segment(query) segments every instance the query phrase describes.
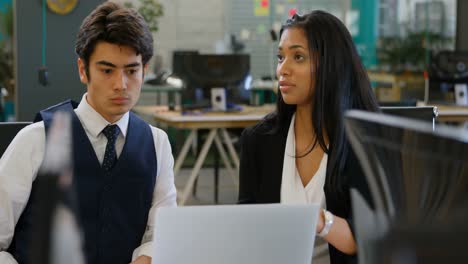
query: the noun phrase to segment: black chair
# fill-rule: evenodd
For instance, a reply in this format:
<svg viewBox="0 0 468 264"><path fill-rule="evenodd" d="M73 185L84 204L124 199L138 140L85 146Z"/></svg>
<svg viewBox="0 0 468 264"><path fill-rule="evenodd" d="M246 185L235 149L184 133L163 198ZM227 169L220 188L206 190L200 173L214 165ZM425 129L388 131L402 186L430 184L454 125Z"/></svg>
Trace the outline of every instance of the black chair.
<svg viewBox="0 0 468 264"><path fill-rule="evenodd" d="M410 107L412 106L386 106L384 107L380 107L381 111L386 114L404 117L407 118L417 119L422 121L431 122L434 130L436 120L438 115L438 108L434 106Z"/></svg>
<svg viewBox="0 0 468 264"><path fill-rule="evenodd" d="M0 122L6 121L5 120L5 112L4 107L2 103L2 99L0 94Z"/></svg>
<svg viewBox="0 0 468 264"><path fill-rule="evenodd" d="M408 100L390 101L380 101L379 104L382 107L404 107L402 106L411 107L416 107L417 105L417 100L415 99L408 99Z"/></svg>
<svg viewBox="0 0 468 264"><path fill-rule="evenodd" d="M20 130L31 123L32 122L0 122L0 157L1 157L13 139Z"/></svg>
<svg viewBox="0 0 468 264"><path fill-rule="evenodd" d="M419 235L426 231L432 230L431 235L439 246L436 259L446 256L454 257L453 245L458 245L462 239L464 246L468 241L468 227L464 224L452 224L468 221L468 132L439 124L435 130L430 123L389 115L354 110L346 113L345 124L348 139L362 166L368 183L374 208L370 207L356 190L352 190L351 195L360 263L424 263L428 252L433 252L434 245ZM399 254L399 245L404 247L407 251L400 254L411 254L410 259L393 262L386 258ZM456 226L461 239L454 237L457 232L449 226ZM467 255L468 251L458 251L458 257Z"/></svg>

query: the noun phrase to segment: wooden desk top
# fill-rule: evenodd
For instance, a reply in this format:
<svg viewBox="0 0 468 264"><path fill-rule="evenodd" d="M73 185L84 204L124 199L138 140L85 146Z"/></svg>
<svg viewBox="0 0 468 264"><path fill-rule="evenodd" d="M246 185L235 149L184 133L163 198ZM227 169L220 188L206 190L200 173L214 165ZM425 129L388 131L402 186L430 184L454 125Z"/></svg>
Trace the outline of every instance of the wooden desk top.
<svg viewBox="0 0 468 264"><path fill-rule="evenodd" d="M180 111L169 111L167 106L135 106L133 110L137 113L141 115L151 116L155 121L163 123L176 128L195 128L199 129L220 128L242 128L254 125L259 121L267 114L271 112L275 109L275 105L264 105L262 106L243 106L243 111L230 113L218 112L205 113L186 115L182 115ZM438 115L437 120L441 122L468 122L468 106L458 106L436 105L438 109Z"/></svg>
<svg viewBox="0 0 468 264"><path fill-rule="evenodd" d="M274 105L265 105L257 107L247 106L242 106L243 110L239 112L226 113L224 112L214 112L182 115L180 111L169 111L167 107L163 106L136 106L132 109L139 114L153 117L155 121L163 123L176 128L195 128L199 129L220 128L242 128L254 125L266 115L274 110Z"/></svg>
<svg viewBox="0 0 468 264"><path fill-rule="evenodd" d="M440 122L468 122L468 106L450 105L436 104L432 104L430 103L426 105L429 106L433 106L437 107L438 111L438 116L436 120ZM416 106L426 106L425 102L418 101Z"/></svg>
<svg viewBox="0 0 468 264"><path fill-rule="evenodd" d="M442 105L436 105L438 109L439 114L438 115L437 120L443 122L468 122L468 106L458 106L452 105L454 106Z"/></svg>

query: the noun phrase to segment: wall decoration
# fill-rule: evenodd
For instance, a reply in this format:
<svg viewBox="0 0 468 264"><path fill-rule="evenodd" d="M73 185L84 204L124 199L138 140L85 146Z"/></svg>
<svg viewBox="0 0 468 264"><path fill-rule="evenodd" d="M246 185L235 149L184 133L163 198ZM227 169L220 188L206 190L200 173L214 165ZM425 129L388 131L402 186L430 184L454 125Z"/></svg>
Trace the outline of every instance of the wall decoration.
<svg viewBox="0 0 468 264"><path fill-rule="evenodd" d="M270 4L269 0L254 0L254 15L257 16L269 16L270 14Z"/></svg>
<svg viewBox="0 0 468 264"><path fill-rule="evenodd" d="M76 6L78 2L78 0L47 0L47 5L50 11L51 11L57 14L64 15L65 15L73 11L73 10Z"/></svg>

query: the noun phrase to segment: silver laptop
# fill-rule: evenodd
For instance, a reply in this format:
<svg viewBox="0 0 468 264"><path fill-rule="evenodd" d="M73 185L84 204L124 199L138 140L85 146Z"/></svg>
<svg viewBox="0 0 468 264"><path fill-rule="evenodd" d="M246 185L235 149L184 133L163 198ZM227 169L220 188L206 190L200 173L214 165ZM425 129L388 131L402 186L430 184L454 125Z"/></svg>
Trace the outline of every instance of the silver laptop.
<svg viewBox="0 0 468 264"><path fill-rule="evenodd" d="M292 205L269 204L265 205L234 205L212 206L195 206L172 208L160 208L155 219L154 249L152 264L221 264L282 264L286 263L305 264L310 264L312 259L316 225L319 208L319 204L307 205Z"/></svg>

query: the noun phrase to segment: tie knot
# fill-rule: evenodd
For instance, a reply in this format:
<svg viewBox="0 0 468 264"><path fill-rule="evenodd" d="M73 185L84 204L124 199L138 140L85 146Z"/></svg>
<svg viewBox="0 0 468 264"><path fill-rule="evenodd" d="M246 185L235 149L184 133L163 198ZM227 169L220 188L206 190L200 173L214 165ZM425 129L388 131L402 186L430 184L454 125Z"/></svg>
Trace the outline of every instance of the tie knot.
<svg viewBox="0 0 468 264"><path fill-rule="evenodd" d="M102 131L102 132L106 137L108 140L109 141L113 142L115 141L117 137L120 132L120 130L118 126L116 125L107 125Z"/></svg>

